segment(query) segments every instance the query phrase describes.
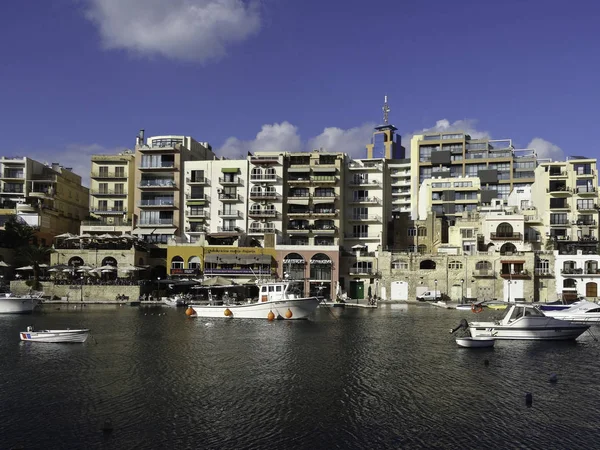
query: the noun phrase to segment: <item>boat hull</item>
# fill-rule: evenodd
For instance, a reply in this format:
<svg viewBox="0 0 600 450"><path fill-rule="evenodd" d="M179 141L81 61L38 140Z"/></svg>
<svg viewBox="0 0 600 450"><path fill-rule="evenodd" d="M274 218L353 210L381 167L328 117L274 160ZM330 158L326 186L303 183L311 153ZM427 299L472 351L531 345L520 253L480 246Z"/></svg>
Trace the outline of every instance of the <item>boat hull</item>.
<svg viewBox="0 0 600 450"><path fill-rule="evenodd" d="M488 348L493 347L495 342L495 338L486 336L485 337L470 337L456 338L456 342L459 346L469 348Z"/></svg>
<svg viewBox="0 0 600 450"><path fill-rule="evenodd" d="M0 297L0 314L27 314L32 313L34 309L39 303L41 299L37 298L21 297Z"/></svg>
<svg viewBox="0 0 600 450"><path fill-rule="evenodd" d="M586 325L579 326L565 321L565 326L541 327L520 327L506 326L491 324L471 324L469 328L470 332L473 337L492 337L497 340L574 340L590 327Z"/></svg>
<svg viewBox="0 0 600 450"><path fill-rule="evenodd" d="M82 329L80 330L54 330L32 331L23 332L19 333L21 341L51 343L82 343L87 340L89 333L89 329Z"/></svg>
<svg viewBox="0 0 600 450"><path fill-rule="evenodd" d="M316 310L319 304L319 300L315 297L310 298L292 299L285 300L251 303L236 305L220 305L192 304L188 305L195 311L195 317L218 318L268 319L269 313L273 312L275 319L284 319L288 320L305 319ZM291 317L288 317L288 309L291 313ZM227 309L230 314L226 315Z"/></svg>

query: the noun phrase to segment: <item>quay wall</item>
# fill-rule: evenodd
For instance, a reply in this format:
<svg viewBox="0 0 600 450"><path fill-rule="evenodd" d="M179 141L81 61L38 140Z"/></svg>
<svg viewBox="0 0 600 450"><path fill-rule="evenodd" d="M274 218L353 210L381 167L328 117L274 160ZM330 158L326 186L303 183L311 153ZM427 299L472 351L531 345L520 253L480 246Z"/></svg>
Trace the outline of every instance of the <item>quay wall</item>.
<svg viewBox="0 0 600 450"><path fill-rule="evenodd" d="M125 296L129 297L129 301L138 300L140 296L140 286L136 285L85 285L81 286L69 285L56 285L50 282L41 282L43 288L44 296L53 299L56 297L71 301L81 301L85 302L96 301L116 301L117 295ZM11 281L10 289L14 294L21 295L29 292L30 288L25 281Z"/></svg>

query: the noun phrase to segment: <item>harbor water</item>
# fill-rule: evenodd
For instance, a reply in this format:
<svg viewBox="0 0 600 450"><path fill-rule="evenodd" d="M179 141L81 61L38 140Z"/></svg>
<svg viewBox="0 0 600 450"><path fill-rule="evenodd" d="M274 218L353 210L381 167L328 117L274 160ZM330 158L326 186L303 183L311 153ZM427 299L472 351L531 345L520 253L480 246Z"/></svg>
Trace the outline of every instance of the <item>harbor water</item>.
<svg viewBox="0 0 600 450"><path fill-rule="evenodd" d="M320 308L308 321L275 321L186 318L183 308L46 305L32 315L0 315L0 418L0 448L55 449L249 449L272 448L298 449L473 448L567 449L600 448L600 404L596 378L600 370L600 344L587 332L575 342L498 341L493 349L467 349L458 347L449 332L463 317L471 318L473 313L432 308L426 305L381 305L378 309ZM50 344L19 342L18 333L30 325L40 329L89 327L93 333L85 344ZM477 315L484 319L503 313L491 311ZM526 393L532 393L532 406L526 406Z"/></svg>

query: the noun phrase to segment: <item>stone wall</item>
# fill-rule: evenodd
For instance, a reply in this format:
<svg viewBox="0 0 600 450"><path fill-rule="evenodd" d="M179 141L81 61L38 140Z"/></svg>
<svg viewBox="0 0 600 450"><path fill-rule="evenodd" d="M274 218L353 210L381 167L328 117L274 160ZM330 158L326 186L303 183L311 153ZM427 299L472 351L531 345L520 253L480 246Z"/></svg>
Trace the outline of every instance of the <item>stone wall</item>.
<svg viewBox="0 0 600 450"><path fill-rule="evenodd" d="M49 297L53 299L57 297L64 300L89 302L98 301L116 301L117 295L121 295L128 296L130 301L138 300L140 296L140 287L136 285L86 285L82 286L60 285L55 285L50 282L42 282L44 296ZM28 293L30 288L25 281L12 281L10 285L11 292L15 294L20 295Z"/></svg>

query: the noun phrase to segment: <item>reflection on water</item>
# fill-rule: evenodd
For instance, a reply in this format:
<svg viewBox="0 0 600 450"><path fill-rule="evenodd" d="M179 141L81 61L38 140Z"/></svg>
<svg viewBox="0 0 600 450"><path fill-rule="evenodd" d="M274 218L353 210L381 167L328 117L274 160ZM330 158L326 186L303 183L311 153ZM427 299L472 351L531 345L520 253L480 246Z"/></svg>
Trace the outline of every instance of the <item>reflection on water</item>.
<svg viewBox="0 0 600 450"><path fill-rule="evenodd" d="M589 448L600 436L595 418L600 410L594 393L600 346L587 332L575 343L497 342L494 349L466 349L458 347L448 330L469 313L412 305L382 305L379 309L319 308L310 321L242 321L219 319L188 319L181 308L80 307L76 309L49 307L31 316L0 316L0 384L3 400L0 404L0 449L20 445L26 448L296 448L515 448ZM30 325L40 328L90 327L95 338L83 344L44 344L19 341L18 333ZM114 430L107 434L100 430L106 418L112 419ZM527 408L523 398L527 392L533 393L533 407ZM558 374L558 383L548 383L551 373Z"/></svg>

